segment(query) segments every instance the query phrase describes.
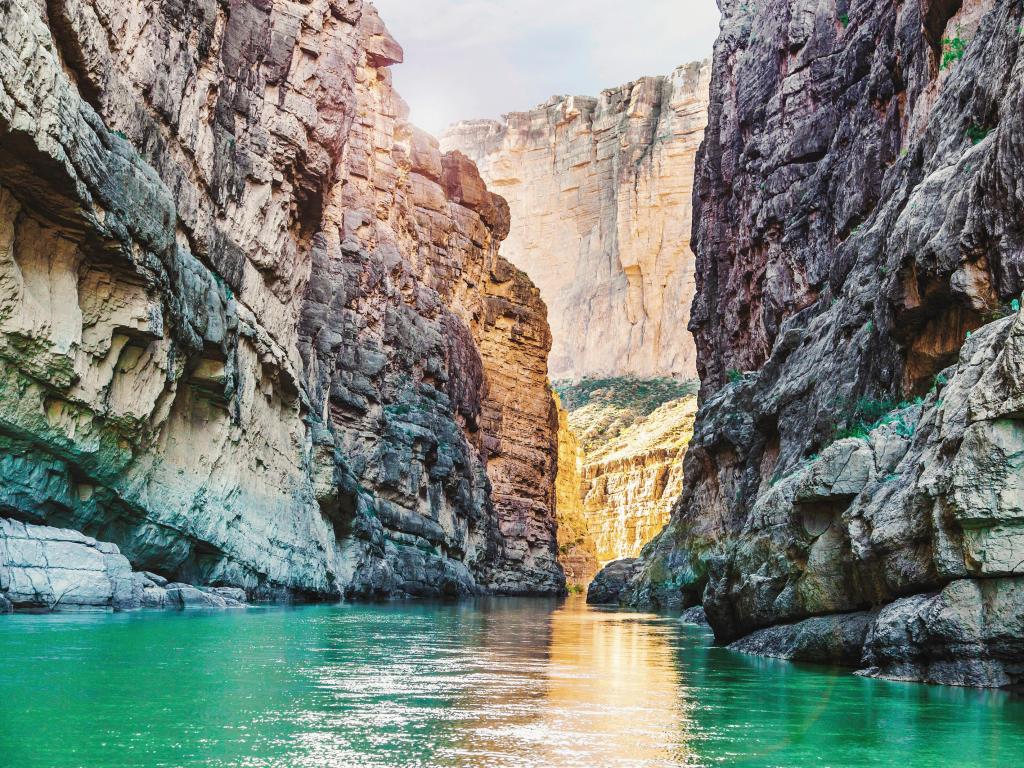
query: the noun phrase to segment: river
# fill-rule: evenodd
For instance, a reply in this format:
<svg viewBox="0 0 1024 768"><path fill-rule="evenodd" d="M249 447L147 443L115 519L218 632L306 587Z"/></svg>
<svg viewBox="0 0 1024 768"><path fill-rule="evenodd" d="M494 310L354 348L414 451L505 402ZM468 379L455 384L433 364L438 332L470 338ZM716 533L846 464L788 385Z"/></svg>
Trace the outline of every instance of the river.
<svg viewBox="0 0 1024 768"><path fill-rule="evenodd" d="M211 767L412 766L773 766L1011 766L1024 761L1024 698L1003 692L967 690L861 679L842 670L753 658L712 646L710 633L669 616L590 609L577 597L566 601L494 599L458 604L404 604L260 608L223 612L20 615L0 617L0 765L12 768L95 766Z"/></svg>

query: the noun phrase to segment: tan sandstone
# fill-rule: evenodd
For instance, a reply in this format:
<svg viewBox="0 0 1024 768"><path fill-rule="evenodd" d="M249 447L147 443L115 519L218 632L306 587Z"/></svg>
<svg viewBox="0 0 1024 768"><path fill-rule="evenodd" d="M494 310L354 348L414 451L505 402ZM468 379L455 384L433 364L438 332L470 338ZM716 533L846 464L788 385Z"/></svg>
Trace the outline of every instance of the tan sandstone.
<svg viewBox="0 0 1024 768"><path fill-rule="evenodd" d="M442 148L462 151L477 162L488 185L509 200L513 224L502 253L535 280L547 305L554 338L550 367L553 379L578 379L586 375L695 376L695 348L687 329L690 304L694 294L694 255L690 249L691 209L695 157L707 119L710 62L683 65L668 76L648 77L603 92L599 97L555 97L532 111L507 114L502 121L469 121L456 124L442 138Z"/></svg>

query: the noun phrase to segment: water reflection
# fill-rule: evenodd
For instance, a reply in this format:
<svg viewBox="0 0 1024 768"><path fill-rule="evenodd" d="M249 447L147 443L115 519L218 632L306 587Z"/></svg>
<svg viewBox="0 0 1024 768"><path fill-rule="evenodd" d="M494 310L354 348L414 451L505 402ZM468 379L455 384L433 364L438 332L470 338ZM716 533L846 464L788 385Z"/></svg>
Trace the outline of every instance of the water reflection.
<svg viewBox="0 0 1024 768"><path fill-rule="evenodd" d="M755 659L710 646L708 634L667 617L589 610L579 601L492 600L460 605L348 606L218 613L0 617L0 702L0 768L146 766L277 768L459 766L469 767L678 766L1002 766L1018 764L1024 751L1024 701L1004 694L864 680L840 671Z"/></svg>

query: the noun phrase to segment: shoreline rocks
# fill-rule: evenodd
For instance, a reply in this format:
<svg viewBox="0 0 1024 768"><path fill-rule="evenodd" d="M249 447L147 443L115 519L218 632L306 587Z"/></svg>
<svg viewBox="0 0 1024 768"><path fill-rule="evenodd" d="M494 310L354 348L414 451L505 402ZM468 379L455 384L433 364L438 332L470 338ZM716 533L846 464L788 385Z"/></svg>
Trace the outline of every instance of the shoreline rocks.
<svg viewBox="0 0 1024 768"><path fill-rule="evenodd" d="M247 600L244 590L227 587L197 587L187 584L169 583L167 579L149 572L133 572L130 564L114 544L98 541L77 531L24 523L0 517L0 613L17 611L46 612L93 610L133 610L141 608L159 608L168 609L245 607Z"/></svg>

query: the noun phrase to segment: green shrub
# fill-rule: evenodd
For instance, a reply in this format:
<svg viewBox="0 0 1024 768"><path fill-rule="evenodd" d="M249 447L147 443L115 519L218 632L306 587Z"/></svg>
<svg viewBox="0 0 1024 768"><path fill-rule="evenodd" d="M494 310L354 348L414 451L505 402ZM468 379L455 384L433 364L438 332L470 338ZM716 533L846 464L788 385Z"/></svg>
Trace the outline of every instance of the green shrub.
<svg viewBox="0 0 1024 768"><path fill-rule="evenodd" d="M969 126L966 132L967 138L971 141L972 145L976 145L986 138L992 129L987 129L976 123L972 122Z"/></svg>
<svg viewBox="0 0 1024 768"><path fill-rule="evenodd" d="M942 38L942 50L943 54L941 64L941 69L947 69L962 58L966 52L967 42L958 36L951 38Z"/></svg>
<svg viewBox="0 0 1024 768"><path fill-rule="evenodd" d="M850 23L850 19L848 14L844 13L839 16L839 21L845 29Z"/></svg>
<svg viewBox="0 0 1024 768"><path fill-rule="evenodd" d="M848 425L840 428L837 424L833 430L832 441L848 438L866 439L873 430L888 424L895 424L896 433L908 439L914 435L915 423L907 421L901 412L911 406L922 402L919 397L914 403L906 401L895 402L889 399L877 399L863 396L856 403Z"/></svg>
<svg viewBox="0 0 1024 768"><path fill-rule="evenodd" d="M726 376L729 383L737 383L743 379L743 373L736 368L728 369Z"/></svg>

